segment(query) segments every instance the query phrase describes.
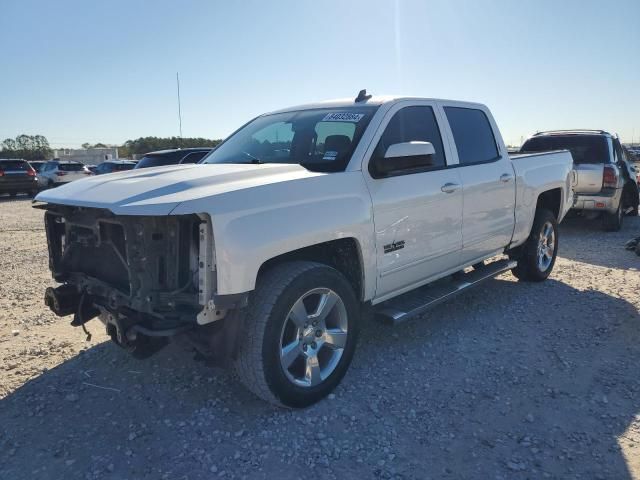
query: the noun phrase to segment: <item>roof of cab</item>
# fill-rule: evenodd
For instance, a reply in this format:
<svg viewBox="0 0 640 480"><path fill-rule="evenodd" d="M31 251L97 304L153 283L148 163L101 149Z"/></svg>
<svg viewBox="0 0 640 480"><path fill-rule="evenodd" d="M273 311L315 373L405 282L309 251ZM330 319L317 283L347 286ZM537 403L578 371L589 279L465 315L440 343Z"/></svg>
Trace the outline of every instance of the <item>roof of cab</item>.
<svg viewBox="0 0 640 480"><path fill-rule="evenodd" d="M264 115L314 109L331 108L356 108L364 106L379 106L383 104L401 101L410 100L430 101L463 104L469 106L484 106L483 104L472 102L444 99L406 96L380 95L382 96L372 96L368 100L356 102L355 97L329 100L289 107L265 113Z"/></svg>

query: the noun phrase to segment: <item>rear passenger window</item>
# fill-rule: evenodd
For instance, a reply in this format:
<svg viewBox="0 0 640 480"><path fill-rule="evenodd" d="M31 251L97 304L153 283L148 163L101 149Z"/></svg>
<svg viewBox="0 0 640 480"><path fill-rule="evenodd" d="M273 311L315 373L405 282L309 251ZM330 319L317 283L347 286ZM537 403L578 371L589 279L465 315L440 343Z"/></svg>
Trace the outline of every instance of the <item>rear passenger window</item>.
<svg viewBox="0 0 640 480"><path fill-rule="evenodd" d="M415 141L431 142L436 152L431 159L431 163L428 168L438 168L446 166L445 156L439 128L432 108L427 106L411 106L400 109L392 118L385 129L375 150L373 156L375 158L383 158L389 146L394 144Z"/></svg>
<svg viewBox="0 0 640 480"><path fill-rule="evenodd" d="M460 164L466 165L479 163L496 160L499 155L494 135L489 122L484 112L480 110L476 109L453 107L445 107L444 109L454 138L458 154Z"/></svg>

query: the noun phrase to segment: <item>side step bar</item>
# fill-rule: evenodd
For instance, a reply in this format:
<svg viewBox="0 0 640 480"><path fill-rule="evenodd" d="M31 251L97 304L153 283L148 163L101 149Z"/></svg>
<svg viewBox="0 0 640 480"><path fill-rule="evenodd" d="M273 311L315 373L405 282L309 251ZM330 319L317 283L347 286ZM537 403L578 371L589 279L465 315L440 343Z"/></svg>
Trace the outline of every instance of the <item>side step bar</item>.
<svg viewBox="0 0 640 480"><path fill-rule="evenodd" d="M497 275L513 268L517 265L516 261L505 259L492 262L480 268L464 273L459 273L445 279L440 280L416 289L382 303L373 308L376 316L386 323L395 324L402 322L410 318L421 314L430 308L455 296L463 291Z"/></svg>

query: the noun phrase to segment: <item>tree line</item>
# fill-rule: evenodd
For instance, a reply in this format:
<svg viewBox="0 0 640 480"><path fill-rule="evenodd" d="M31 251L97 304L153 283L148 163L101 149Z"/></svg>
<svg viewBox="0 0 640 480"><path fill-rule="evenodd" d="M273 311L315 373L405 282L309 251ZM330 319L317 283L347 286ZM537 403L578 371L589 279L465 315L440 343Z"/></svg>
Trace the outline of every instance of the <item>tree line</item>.
<svg viewBox="0 0 640 480"><path fill-rule="evenodd" d="M127 140L122 146L117 146L119 158L128 158L134 155L141 155L152 151L177 148L200 147L215 147L222 141L197 137L193 138L169 137L165 138L149 136L151 137L141 137L134 140ZM21 134L14 139L8 138L0 143L0 158L19 158L27 160L44 160L52 158L53 152L46 137L39 135L27 135ZM84 143L81 148L107 148L108 145L101 143L92 144Z"/></svg>
<svg viewBox="0 0 640 480"><path fill-rule="evenodd" d="M14 139L8 138L0 143L0 158L18 158L28 160L43 160L51 158L53 154L48 141L43 135L27 135L23 134L18 136Z"/></svg>

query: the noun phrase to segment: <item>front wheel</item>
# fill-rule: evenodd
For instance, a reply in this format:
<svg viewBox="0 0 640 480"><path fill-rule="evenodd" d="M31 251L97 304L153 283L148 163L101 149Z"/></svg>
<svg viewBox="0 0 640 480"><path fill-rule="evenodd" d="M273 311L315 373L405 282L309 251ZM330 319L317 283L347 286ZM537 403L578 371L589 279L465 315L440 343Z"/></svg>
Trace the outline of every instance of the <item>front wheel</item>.
<svg viewBox="0 0 640 480"><path fill-rule="evenodd" d="M275 405L297 408L309 406L329 394L340 382L349 366L354 352L358 333L359 303L350 284L342 274L328 266L312 262L291 262L276 266L258 278L256 288L250 297L244 320L244 334L240 335L237 357L234 361L234 370L243 384L259 397Z"/></svg>
<svg viewBox="0 0 640 480"><path fill-rule="evenodd" d="M532 229L526 242L518 249L517 253L513 253L509 256L518 262L516 267L512 269L512 274L520 280L529 281L543 281L550 275L556 260L558 245L558 234L557 221L553 213L545 209L539 209L536 213Z"/></svg>

